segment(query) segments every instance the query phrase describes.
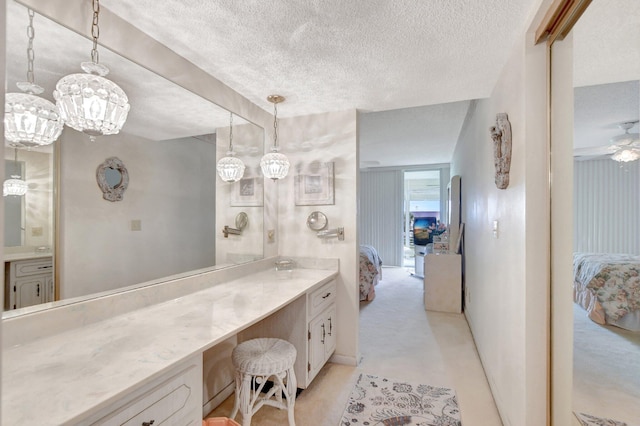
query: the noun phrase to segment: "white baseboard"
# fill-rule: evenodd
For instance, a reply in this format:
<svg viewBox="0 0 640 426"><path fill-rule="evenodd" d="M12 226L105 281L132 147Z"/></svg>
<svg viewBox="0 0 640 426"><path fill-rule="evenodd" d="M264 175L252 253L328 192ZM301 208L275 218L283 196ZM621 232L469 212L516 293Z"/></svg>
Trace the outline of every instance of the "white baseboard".
<svg viewBox="0 0 640 426"><path fill-rule="evenodd" d="M232 382L206 403L203 406L203 417L205 417L212 411L225 401L235 390L235 382Z"/></svg>
<svg viewBox="0 0 640 426"><path fill-rule="evenodd" d="M358 364L358 360L356 357L337 354L334 353L331 357L329 361L338 364L353 366L357 366Z"/></svg>

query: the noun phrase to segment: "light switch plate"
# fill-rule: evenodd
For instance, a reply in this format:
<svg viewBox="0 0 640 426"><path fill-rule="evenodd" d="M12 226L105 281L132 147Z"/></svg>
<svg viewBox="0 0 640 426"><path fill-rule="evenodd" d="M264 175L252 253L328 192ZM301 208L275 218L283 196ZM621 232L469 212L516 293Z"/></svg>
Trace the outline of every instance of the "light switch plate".
<svg viewBox="0 0 640 426"><path fill-rule="evenodd" d="M131 231L141 231L141 220L131 220L130 227L131 227Z"/></svg>

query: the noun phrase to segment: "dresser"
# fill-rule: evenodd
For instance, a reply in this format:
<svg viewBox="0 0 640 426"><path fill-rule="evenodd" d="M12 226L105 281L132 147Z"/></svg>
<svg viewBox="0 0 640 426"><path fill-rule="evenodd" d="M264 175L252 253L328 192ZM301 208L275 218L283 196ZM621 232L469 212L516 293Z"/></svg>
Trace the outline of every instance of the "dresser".
<svg viewBox="0 0 640 426"><path fill-rule="evenodd" d="M5 260L5 310L17 309L42 303L54 301L55 297L55 292L53 276L53 260L51 255L29 258L22 255L20 259L12 260Z"/></svg>

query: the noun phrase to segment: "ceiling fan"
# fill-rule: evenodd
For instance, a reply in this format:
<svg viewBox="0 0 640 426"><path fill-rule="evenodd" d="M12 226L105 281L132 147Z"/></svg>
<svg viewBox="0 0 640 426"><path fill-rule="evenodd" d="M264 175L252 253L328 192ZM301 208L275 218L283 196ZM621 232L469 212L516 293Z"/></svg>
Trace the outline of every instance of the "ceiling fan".
<svg viewBox="0 0 640 426"><path fill-rule="evenodd" d="M632 133L628 132L638 123L638 120L619 123L618 127L625 132L611 138L608 145L599 146L584 148L578 148L574 150L574 157L579 160L583 160L592 159L600 157L609 157L613 160L619 162L628 162L640 159L640 138L638 133Z"/></svg>

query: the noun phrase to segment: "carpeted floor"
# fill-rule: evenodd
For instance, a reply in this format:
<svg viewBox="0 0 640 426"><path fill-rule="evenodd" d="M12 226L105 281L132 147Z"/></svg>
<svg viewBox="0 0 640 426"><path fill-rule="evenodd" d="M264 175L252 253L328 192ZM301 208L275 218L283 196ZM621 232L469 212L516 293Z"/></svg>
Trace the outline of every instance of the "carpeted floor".
<svg viewBox="0 0 640 426"><path fill-rule="evenodd" d="M377 287L375 300L361 304L360 327L360 341L361 363L356 367L329 363L322 369L309 388L303 391L296 400L295 417L297 426L338 426L352 389L362 373L417 383L449 388L455 390L463 426L501 426L501 422L467 324L463 315L424 311L422 280L412 276L403 268L383 268L383 279ZM285 411L263 406L253 418L253 426L282 426L287 424ZM233 395L213 411L209 416L228 416L233 406Z"/></svg>
<svg viewBox="0 0 640 426"><path fill-rule="evenodd" d="M590 320L587 316L586 311L574 304L574 360L573 407L575 412L614 420L625 423L630 426L640 426L640 332L632 332L611 326L602 326Z"/></svg>

